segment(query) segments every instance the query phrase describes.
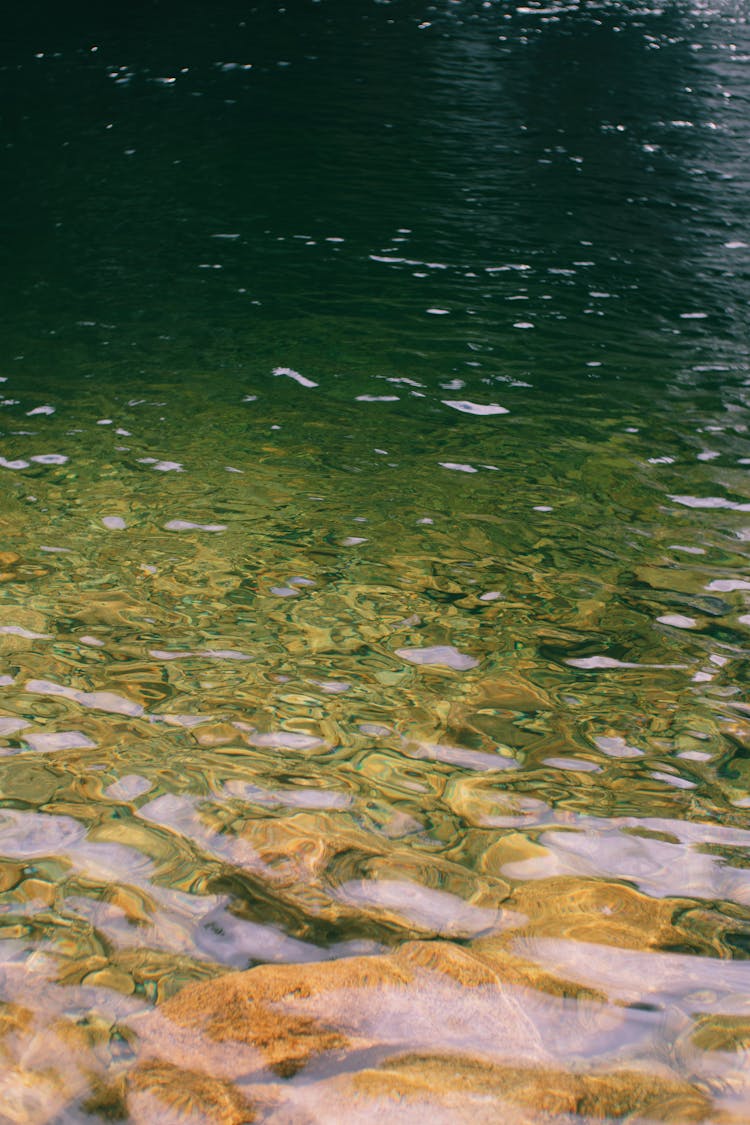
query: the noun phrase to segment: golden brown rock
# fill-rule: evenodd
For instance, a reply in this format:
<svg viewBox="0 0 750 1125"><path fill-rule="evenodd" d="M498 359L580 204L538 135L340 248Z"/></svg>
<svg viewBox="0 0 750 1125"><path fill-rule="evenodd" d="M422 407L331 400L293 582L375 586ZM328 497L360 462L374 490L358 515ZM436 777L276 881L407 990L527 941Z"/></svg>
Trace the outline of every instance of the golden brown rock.
<svg viewBox="0 0 750 1125"><path fill-rule="evenodd" d="M535 684L512 671L483 678L479 683L472 686L465 699L466 704L478 709L507 710L528 713L550 710L553 704L546 692Z"/></svg>
<svg viewBox="0 0 750 1125"><path fill-rule="evenodd" d="M126 995L132 994L135 986L131 976L115 966L109 965L101 969L93 971L84 977L82 983L87 986L112 989Z"/></svg>
<svg viewBox="0 0 750 1125"><path fill-rule="evenodd" d="M151 1125L155 1122L166 1125L199 1121L208 1125L248 1125L256 1120L256 1113L252 1105L234 1085L195 1071L189 1071L160 1062L147 1061L138 1065L129 1075L126 1105L133 1125Z"/></svg>
<svg viewBox="0 0 750 1125"><path fill-rule="evenodd" d="M221 978L186 987L151 1016L145 1017L136 1025L148 1049L174 1061L197 1063L203 1053L226 1078L265 1068L287 1078L322 1052L346 1048L349 1038L322 1020L282 1007L331 991L336 988L369 989L393 982L403 983L410 976L385 956L303 965L261 966L247 972L227 974Z"/></svg>
<svg viewBox="0 0 750 1125"><path fill-rule="evenodd" d="M89 1092L90 1075L97 1065L85 1032L70 1021L58 1020L51 1026L36 1027L32 1013L17 1009L6 1023L2 1044L3 1065L0 1069L0 1123L6 1125L41 1125L60 1120L66 1106Z"/></svg>
<svg viewBox="0 0 750 1125"><path fill-rule="evenodd" d="M509 904L529 918L523 932L528 935L567 938L630 949L658 948L679 942L682 936L672 921L678 910L692 905L688 900L651 898L619 882L562 876L529 881L517 887Z"/></svg>
<svg viewBox="0 0 750 1125"><path fill-rule="evenodd" d="M22 863L15 863L9 860L2 860L0 863L0 894L15 887L22 880L24 867Z"/></svg>
<svg viewBox="0 0 750 1125"><path fill-rule="evenodd" d="M33 1020L33 1013L28 1007L15 1003L3 1003L0 1007L0 1054L6 1054L8 1049L4 1041L8 1036L21 1034L29 1028Z"/></svg>
<svg viewBox="0 0 750 1125"><path fill-rule="evenodd" d="M375 1047L399 1050L437 1040L446 1046L491 1037L490 1049L539 1061L547 1057L537 1029L524 1012L522 998L503 979L504 953L497 948L487 958L449 942L409 942L394 954L299 965L262 966L245 972L228 974L215 981L189 986L154 1012L131 1021L142 1040L144 1055L231 1079L268 1071L286 1078L325 1054L331 1060ZM528 984L535 970L512 957L512 975Z"/></svg>
<svg viewBox="0 0 750 1125"><path fill-rule="evenodd" d="M551 1068L497 1066L477 1058L462 1056L425 1056L414 1055L390 1060L378 1069L359 1072L350 1080L353 1094L378 1099L432 1102L455 1110L455 1121L475 1121L478 1109L481 1121L499 1120L498 1111L503 1102L510 1102L535 1113L532 1120L547 1120L549 1115L575 1115L576 1121L636 1115L653 1121L716 1122L720 1120L706 1096L668 1072L649 1073L629 1070L577 1074ZM485 1117L487 1102L493 1103L492 1116Z"/></svg>
<svg viewBox="0 0 750 1125"><path fill-rule="evenodd" d="M169 1094L170 1112L185 1112L192 1097L207 1121L233 1122L234 1101L220 1110L199 1098L220 1097L251 1079L256 1111L277 1125L338 1122L367 1125L397 1117L407 1125L506 1122L510 1125L574 1122L582 1125L611 1118L658 1122L740 1122L717 1108L705 1092L650 1055L619 1068L599 1063L563 1066L556 1045L567 1036L582 1060L596 1057L597 1051L633 1023L630 1010L591 988L583 988L507 948L505 934L463 946L450 942L412 941L390 954L297 965L268 965L188 986L157 1010L130 1021L141 1041L141 1061L133 1075L135 1098L149 1085L149 1097L161 1096L186 1073L193 1075L190 1095ZM566 880L553 880L548 887L550 900L529 925L543 933L555 912L565 934L579 924L586 935L602 906L612 905L612 887L595 888L576 899ZM658 903L649 908L636 893L617 885L622 937L636 942L653 910L668 934L669 915ZM285 1081L304 1069L307 1079L300 1084ZM716 1039L715 1019L704 1032ZM733 1025L718 1046L738 1032ZM535 910L530 887L526 905Z"/></svg>
<svg viewBox="0 0 750 1125"><path fill-rule="evenodd" d="M31 877L23 880L15 890L15 894L20 901L34 901L41 902L48 906L54 904L57 894L57 888L54 883Z"/></svg>
<svg viewBox="0 0 750 1125"><path fill-rule="evenodd" d="M694 1046L704 1051L745 1052L750 1048L750 1019L746 1016L710 1015L700 1018L690 1037Z"/></svg>

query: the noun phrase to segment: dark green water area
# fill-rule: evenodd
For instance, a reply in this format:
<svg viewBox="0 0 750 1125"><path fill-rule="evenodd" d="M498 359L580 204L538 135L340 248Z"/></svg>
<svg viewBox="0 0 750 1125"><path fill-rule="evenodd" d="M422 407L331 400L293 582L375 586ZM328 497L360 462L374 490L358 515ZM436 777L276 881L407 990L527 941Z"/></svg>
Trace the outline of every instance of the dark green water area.
<svg viewBox="0 0 750 1125"><path fill-rule="evenodd" d="M166 1L126 5L15 4L2 13L0 61L0 1122L428 1122L750 1121L750 475L750 8L738 0L290 0L278 3Z"/></svg>

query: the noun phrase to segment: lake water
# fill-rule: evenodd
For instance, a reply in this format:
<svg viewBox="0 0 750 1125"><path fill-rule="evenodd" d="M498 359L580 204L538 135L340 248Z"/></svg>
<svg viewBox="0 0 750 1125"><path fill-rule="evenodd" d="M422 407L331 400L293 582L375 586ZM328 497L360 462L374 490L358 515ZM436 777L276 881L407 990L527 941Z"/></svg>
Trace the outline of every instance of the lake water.
<svg viewBox="0 0 750 1125"><path fill-rule="evenodd" d="M288 0L288 4L32 7L7 16L0 56L2 87L0 310L0 1036L2 1121L426 1121L747 1121L750 1116L750 566L750 85L750 13L740 0L502 3L497 0ZM203 983L237 969L283 1022L287 976L340 1036L296 1059L306 1029L251 1041L255 1062L227 1063L234 1032L187 1042L178 1003L212 1004ZM415 983L367 987L369 963L388 974L419 950ZM428 961L451 954L496 975L476 983Z"/></svg>

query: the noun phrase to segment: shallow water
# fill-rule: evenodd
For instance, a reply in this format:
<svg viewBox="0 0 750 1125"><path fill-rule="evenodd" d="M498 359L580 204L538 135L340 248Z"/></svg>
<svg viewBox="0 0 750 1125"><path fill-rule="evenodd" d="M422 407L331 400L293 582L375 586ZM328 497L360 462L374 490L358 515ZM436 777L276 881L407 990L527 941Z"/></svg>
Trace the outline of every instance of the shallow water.
<svg viewBox="0 0 750 1125"><path fill-rule="evenodd" d="M102 1095L143 1065L147 1014L185 987L236 968L394 954L412 939L504 957L502 1004L451 980L423 989L424 1002L364 1002L357 1034L386 1061L396 1049L547 1069L555 1078L629 1068L682 1082L701 1102L665 1100L651 1120L747 1120L750 956L750 706L746 695L750 600L750 447L747 8L737 3L429 4L326 0L277 6L196 5L11 21L2 51L5 196L0 311L0 947L8 1121L76 1121L107 1113L154 1121L160 1113L133 1094ZM325 1050L308 1075L277 1082L267 1120L358 1120L348 1094L339 1108L327 1085L356 1065ZM495 1115L505 1096L539 1120L618 1119L642 1103L511 1094L507 1072L478 1082ZM209 1113L197 1095L182 1108L206 1120L249 1120Z"/></svg>

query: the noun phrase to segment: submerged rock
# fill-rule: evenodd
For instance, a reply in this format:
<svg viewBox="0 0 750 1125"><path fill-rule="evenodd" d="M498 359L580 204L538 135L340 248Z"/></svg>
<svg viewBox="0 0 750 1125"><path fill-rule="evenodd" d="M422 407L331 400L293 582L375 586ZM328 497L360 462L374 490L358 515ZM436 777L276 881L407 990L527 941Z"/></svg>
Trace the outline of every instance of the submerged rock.
<svg viewBox="0 0 750 1125"><path fill-rule="evenodd" d="M209 1122L216 1125L246 1125L257 1120L256 1110L239 1089L234 1085L203 1073L178 1068L162 1062L145 1062L136 1067L129 1076L126 1105L131 1120L138 1122L158 1122L162 1125L179 1125L188 1121Z"/></svg>
<svg viewBox="0 0 750 1125"><path fill-rule="evenodd" d="M660 1052L657 1030L665 1015L625 1002L564 973L563 960L536 956L534 943L573 933L593 937L595 917L609 904L619 916L612 935L617 942L632 941L637 958L668 958L673 981L685 958L635 945L659 917L661 939L672 938L666 904L652 903L617 885L577 896L570 880L553 881L515 897L531 915L514 929L464 944L454 941L410 941L391 953L294 964L267 965L192 982L151 1009L131 993L124 969L115 980L102 955L68 971L55 984L20 964L5 972L5 988L25 996L27 1003L0 1007L1 1120L26 1125L90 1118L129 1121L136 1125L243 1125L255 1121L291 1125L386 1122L423 1124L591 1125L611 1120L737 1125L747 1119L739 1068L747 1034L745 1019L709 1015L693 1021L683 1012L680 1053ZM711 1099L710 1067L718 1074L737 1072L736 1116ZM81 1022L75 1013L81 1004L95 1005L100 1015ZM617 950L601 942L587 947L612 960ZM41 1003L57 1012L53 1023L38 1021Z"/></svg>
<svg viewBox="0 0 750 1125"><path fill-rule="evenodd" d="M625 1026L631 1011L548 973L490 941L471 949L449 942L410 942L391 954L298 965L263 966L188 986L157 1010L130 1021L140 1037L141 1057L127 1082L127 1109L134 1123L153 1121L158 1102L160 1121L198 1120L229 1125L255 1119L289 1125L317 1122L441 1122L581 1123L626 1117L633 1121L739 1122L740 1118L718 1111L706 1093L654 1059L596 1060L595 1044ZM579 1066L569 1064L572 1050L582 1058Z"/></svg>

